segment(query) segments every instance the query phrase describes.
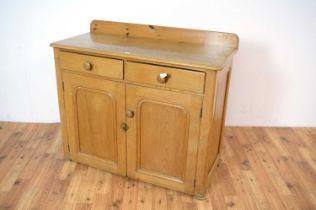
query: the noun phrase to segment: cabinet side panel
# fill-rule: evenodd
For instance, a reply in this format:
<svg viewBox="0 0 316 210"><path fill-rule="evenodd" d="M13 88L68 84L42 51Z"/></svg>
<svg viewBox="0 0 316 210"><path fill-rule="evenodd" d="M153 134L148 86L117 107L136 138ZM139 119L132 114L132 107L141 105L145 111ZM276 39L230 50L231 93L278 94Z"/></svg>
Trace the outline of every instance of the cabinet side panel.
<svg viewBox="0 0 316 210"><path fill-rule="evenodd" d="M222 126L224 121L225 101L226 91L228 71L224 70L226 71L221 71L217 73L216 85L215 96L215 100L216 98L214 105L215 105L214 110L212 123L211 127L211 131L209 134L208 155L207 163L207 167L208 173L209 173L217 156L219 151L220 139L223 127Z"/></svg>
<svg viewBox="0 0 316 210"><path fill-rule="evenodd" d="M227 77L230 67L229 63L222 71L214 72L210 72L207 74L205 96L203 104L203 109L200 132L199 152L198 157L198 165L196 175L196 179L195 194L200 195L204 195L207 189L208 174L212 171L212 167L215 162L218 155L221 136L223 123L224 123L225 103L226 92L227 82Z"/></svg>
<svg viewBox="0 0 316 210"><path fill-rule="evenodd" d="M58 48L54 48L54 55L56 74L57 87L58 95L58 99L60 116L61 126L62 135L63 149L65 157L69 158L70 156L68 148L68 143L67 128L66 117L65 106L63 90L63 84L61 71L59 61L59 55L60 51Z"/></svg>
<svg viewBox="0 0 316 210"><path fill-rule="evenodd" d="M207 182L207 186L209 186L211 182L212 177L217 167L219 159L221 153L222 139L223 134L225 130L225 124L226 116L227 104L230 81L231 71L231 66L230 66L227 73L225 74L224 75L221 82L223 83L224 82L226 83L223 88L225 89L223 101L223 111L220 113L222 113L221 122L218 140L219 140L218 143L217 147L218 149L218 154L214 157L211 156L209 161ZM217 128L219 128L219 125L216 125ZM210 150L213 148L209 148Z"/></svg>

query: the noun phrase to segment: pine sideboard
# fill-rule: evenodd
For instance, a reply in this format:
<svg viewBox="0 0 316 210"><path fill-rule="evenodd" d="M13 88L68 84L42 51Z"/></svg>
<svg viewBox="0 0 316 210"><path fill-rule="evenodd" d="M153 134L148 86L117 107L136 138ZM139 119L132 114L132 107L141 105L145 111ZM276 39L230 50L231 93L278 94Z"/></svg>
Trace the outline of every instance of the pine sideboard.
<svg viewBox="0 0 316 210"><path fill-rule="evenodd" d="M64 154L69 159L117 174L193 195L201 200L204 196L218 162L225 117L229 81L231 73L233 56L238 48L238 36L234 34L218 32L116 22L93 20L90 25L91 32L53 43L54 52Z"/></svg>

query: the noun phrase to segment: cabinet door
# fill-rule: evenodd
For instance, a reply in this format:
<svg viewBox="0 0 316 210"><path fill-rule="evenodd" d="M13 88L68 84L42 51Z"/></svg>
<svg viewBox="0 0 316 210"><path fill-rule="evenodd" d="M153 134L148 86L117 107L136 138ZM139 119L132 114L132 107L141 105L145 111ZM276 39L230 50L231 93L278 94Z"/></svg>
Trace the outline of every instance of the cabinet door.
<svg viewBox="0 0 316 210"><path fill-rule="evenodd" d="M131 85L127 85L126 94L126 109L134 112L134 116L130 115L127 121L129 128L127 132L127 175L131 177L162 186L181 191L192 193L194 188L194 181L196 169L196 164L200 118L200 113L202 98L201 96L173 92Z"/></svg>
<svg viewBox="0 0 316 210"><path fill-rule="evenodd" d="M63 76L65 96L65 101L69 142L69 146L71 158L77 161L123 175L126 175L126 153L125 132L120 128L120 124L125 121L125 89L124 84L91 77L64 72Z"/></svg>

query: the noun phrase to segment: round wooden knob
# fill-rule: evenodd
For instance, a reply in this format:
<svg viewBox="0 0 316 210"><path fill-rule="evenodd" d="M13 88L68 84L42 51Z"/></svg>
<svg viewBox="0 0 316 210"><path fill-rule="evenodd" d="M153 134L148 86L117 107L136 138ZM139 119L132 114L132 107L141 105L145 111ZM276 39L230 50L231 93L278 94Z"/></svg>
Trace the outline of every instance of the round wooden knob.
<svg viewBox="0 0 316 210"><path fill-rule="evenodd" d="M131 110L127 110L126 115L126 117L131 118L134 116L134 112Z"/></svg>
<svg viewBox="0 0 316 210"><path fill-rule="evenodd" d="M169 76L167 73L160 73L157 77L157 81L162 84L166 83Z"/></svg>
<svg viewBox="0 0 316 210"><path fill-rule="evenodd" d="M90 62L85 62L83 65L84 69L88 71L91 71L93 68L93 64Z"/></svg>

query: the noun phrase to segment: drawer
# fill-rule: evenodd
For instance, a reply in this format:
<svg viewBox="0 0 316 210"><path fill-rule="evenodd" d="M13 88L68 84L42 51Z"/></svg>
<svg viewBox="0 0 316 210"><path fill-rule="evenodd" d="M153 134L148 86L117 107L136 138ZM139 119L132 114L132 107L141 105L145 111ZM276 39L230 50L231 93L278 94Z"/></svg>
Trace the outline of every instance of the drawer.
<svg viewBox="0 0 316 210"><path fill-rule="evenodd" d="M121 60L101 57L85 55L73 53L65 52L60 52L60 65L62 69L72 70L75 71L87 73L101 76L110 77L119 79L123 79L123 61Z"/></svg>
<svg viewBox="0 0 316 210"><path fill-rule="evenodd" d="M125 80L132 82L147 84L156 86L160 87L164 87L200 93L204 93L204 79L205 75L204 72L193 71L176 68L147 64L132 62L127 62L125 70Z"/></svg>

